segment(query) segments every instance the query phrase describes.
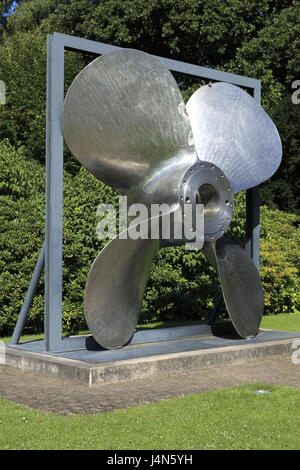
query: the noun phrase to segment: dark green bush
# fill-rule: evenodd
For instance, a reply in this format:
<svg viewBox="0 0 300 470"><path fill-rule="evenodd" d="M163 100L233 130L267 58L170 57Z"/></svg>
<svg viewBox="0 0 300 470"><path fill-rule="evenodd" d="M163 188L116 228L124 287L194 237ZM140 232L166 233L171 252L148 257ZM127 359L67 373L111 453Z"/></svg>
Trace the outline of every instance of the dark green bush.
<svg viewBox="0 0 300 470"><path fill-rule="evenodd" d="M278 172L262 186L262 201L269 206L293 213L299 211L299 128L300 107L292 103L292 83L300 77L299 21L300 1L242 0L217 1L213 0L104 0L100 1L80 0L32 0L18 1L15 10L0 27L0 79L6 83L6 105L0 106L0 139L7 137L14 146L25 145L25 154L43 162L45 150L46 56L46 35L58 32L123 47L139 49L149 53L262 80L262 104L277 125L283 144L284 158ZM75 76L94 56L65 50L65 91ZM193 76L174 73L183 90L184 99L189 98L185 88L196 80ZM73 173L79 167L66 151L65 167Z"/></svg>
<svg viewBox="0 0 300 470"><path fill-rule="evenodd" d="M15 150L6 139L0 143L0 172L1 176L0 197L0 269L0 334L7 334L11 331L16 321L40 250L44 239L44 201L45 173L44 166L23 156L23 148ZM117 201L117 194L89 174L84 168L74 177L65 171L64 202L64 240L63 253L64 257L63 280L64 310L64 325L68 331L70 324L74 330L74 321L68 321L71 306L78 323L83 323L82 295L88 270L92 261L103 245L94 235L97 222L96 209L100 201ZM26 325L26 332L39 331L43 329L43 287L42 282L29 315Z"/></svg>
<svg viewBox="0 0 300 470"><path fill-rule="evenodd" d="M272 314L289 312L290 313L300 309L299 261L300 243L299 216L287 213L277 210L271 210L264 206L261 210L262 227L261 228L261 265L260 272L264 287L265 299L265 314Z"/></svg>
<svg viewBox="0 0 300 470"><path fill-rule="evenodd" d="M6 140L0 143L0 293L0 336L11 333L16 322L44 237L44 181L45 173L43 165L25 157L22 147L17 150ZM64 201L63 328L66 333L73 333L86 327L83 312L83 293L87 274L93 260L106 242L97 240L95 231L98 220L96 213L97 205L104 202L117 204L118 194L103 184L82 168L74 177L65 172ZM195 320L208 318L220 289L218 278L214 269L207 262L201 252L188 251L183 247L172 247L157 252L142 305L141 322L176 320ZM297 216L279 211L262 207L261 273L265 292L266 313L292 312L299 308L299 233ZM243 192L235 197L234 217L228 234L239 242L243 241L245 233L245 196ZM38 291L26 323L26 332L37 332L43 330L43 281Z"/></svg>
<svg viewBox="0 0 300 470"><path fill-rule="evenodd" d="M0 144L0 172L1 176L0 191L0 317L0 332L5 334L11 331L17 319L27 287L41 247L43 242L44 234L44 172L42 167L36 162L25 158L23 154L23 147L16 151L6 140ZM34 330L42 329L42 289L39 289L27 326Z"/></svg>

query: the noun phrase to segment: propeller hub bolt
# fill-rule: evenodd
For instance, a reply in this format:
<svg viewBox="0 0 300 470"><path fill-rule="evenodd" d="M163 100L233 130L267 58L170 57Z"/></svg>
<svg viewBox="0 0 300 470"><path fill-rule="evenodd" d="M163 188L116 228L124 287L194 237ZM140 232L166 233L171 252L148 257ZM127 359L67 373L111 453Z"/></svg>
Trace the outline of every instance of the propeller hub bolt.
<svg viewBox="0 0 300 470"><path fill-rule="evenodd" d="M185 204L192 204L198 212L203 210L204 220L204 241L216 240L222 236L228 228L231 221L233 208L233 192L225 175L217 166L207 162L196 162L185 174L183 178L180 190L180 202L183 209Z"/></svg>

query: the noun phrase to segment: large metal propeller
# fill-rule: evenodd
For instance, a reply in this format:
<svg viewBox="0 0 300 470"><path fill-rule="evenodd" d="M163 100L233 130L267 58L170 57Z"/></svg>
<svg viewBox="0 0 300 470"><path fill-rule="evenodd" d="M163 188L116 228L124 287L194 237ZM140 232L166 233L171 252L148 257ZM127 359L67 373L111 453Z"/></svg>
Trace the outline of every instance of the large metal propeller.
<svg viewBox="0 0 300 470"><path fill-rule="evenodd" d="M235 328L242 338L257 334L263 312L263 290L257 269L243 249L223 236L231 222L234 193L257 185L269 178L277 169L281 160L281 142L275 125L262 108L245 92L238 87L225 83L217 83L202 87L193 94L185 107L180 91L171 73L161 60L145 53L128 49L120 49L99 57L82 70L70 86L64 102L62 124L65 141L73 154L86 168L105 183L129 196L130 202L143 203L149 208L153 204L167 204L169 209L159 215L160 219L170 216L174 228L184 203L192 204L193 208L199 203L204 205L203 250L207 258L217 269L227 310ZM121 347L132 338L139 316L140 306L146 286L154 253L161 246L187 242L184 237L180 240L171 236L167 242L154 239L135 239L129 235L132 227L114 239L99 253L89 272L85 293L85 313L88 327L98 343L105 348ZM146 219L140 224L148 227L152 219Z"/></svg>

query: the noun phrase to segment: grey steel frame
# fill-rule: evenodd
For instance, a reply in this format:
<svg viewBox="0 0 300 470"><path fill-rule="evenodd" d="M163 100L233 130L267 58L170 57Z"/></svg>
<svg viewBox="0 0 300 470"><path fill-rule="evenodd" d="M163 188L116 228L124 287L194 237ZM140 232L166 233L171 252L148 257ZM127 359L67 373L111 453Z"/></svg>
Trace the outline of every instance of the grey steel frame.
<svg viewBox="0 0 300 470"><path fill-rule="evenodd" d="M45 241L32 277L30 285L15 328L10 345L17 347L28 312L30 308L45 265L45 336L44 347L47 352L58 352L85 348L88 338L81 336L66 338L62 338L62 263L63 254L62 250L63 242L63 137L61 127L61 114L64 98L64 50L93 53L100 55L119 48L118 47L59 33L47 36L47 106L46 129L46 228ZM171 71L211 80L227 82L253 90L254 99L260 104L261 88L260 80L254 79L204 67L160 57ZM259 203L259 186L246 191L246 235L245 248L259 270L259 242L260 226Z"/></svg>

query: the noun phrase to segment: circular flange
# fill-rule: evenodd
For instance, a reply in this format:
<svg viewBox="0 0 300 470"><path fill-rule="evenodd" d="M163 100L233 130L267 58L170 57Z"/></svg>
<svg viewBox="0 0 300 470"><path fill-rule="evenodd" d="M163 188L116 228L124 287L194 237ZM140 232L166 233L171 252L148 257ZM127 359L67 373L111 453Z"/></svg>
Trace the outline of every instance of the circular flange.
<svg viewBox="0 0 300 470"><path fill-rule="evenodd" d="M204 212L204 241L211 241L216 240L224 235L231 222L233 209L233 191L224 173L214 164L203 161L193 164L185 174L183 178L180 190L180 202L184 212L187 203L193 205L197 211Z"/></svg>

